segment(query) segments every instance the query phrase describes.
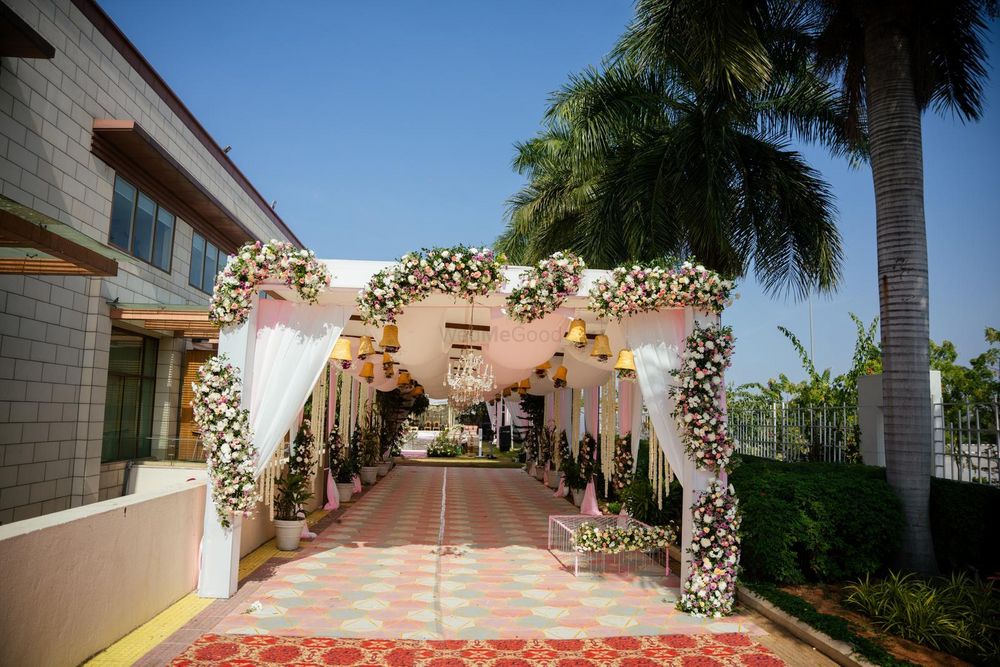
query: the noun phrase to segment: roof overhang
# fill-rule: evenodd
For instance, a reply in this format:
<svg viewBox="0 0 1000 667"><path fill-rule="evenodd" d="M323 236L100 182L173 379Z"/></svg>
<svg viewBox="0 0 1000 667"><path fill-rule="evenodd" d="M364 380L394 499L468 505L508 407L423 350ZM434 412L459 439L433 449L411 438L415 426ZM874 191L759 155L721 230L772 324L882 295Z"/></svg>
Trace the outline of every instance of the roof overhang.
<svg viewBox="0 0 1000 667"><path fill-rule="evenodd" d="M78 230L0 195L0 274L72 275L95 276L116 276L118 271L117 259L125 257L119 253L98 243Z"/></svg>
<svg viewBox="0 0 1000 667"><path fill-rule="evenodd" d="M105 162L123 173L126 178L137 178L139 187L149 190L151 194L196 228L217 242L225 240L224 246L228 251L256 238L223 203L218 200L194 175L183 166L159 143L134 120L94 119L92 151Z"/></svg>
<svg viewBox="0 0 1000 667"><path fill-rule="evenodd" d="M163 332L178 338L205 339L218 339L219 329L208 319L208 307L204 305L131 304L112 304L110 316L113 322L124 322L144 329Z"/></svg>
<svg viewBox="0 0 1000 667"><path fill-rule="evenodd" d="M10 8L4 3L0 1L0 56L19 58L31 58L50 59L55 56L55 48Z"/></svg>

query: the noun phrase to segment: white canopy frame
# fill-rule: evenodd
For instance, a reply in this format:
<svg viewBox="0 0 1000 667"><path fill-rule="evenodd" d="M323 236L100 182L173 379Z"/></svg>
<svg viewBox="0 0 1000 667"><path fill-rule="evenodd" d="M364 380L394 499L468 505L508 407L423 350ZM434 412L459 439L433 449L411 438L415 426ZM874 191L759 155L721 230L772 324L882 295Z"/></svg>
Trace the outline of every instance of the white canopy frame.
<svg viewBox="0 0 1000 667"><path fill-rule="evenodd" d="M398 319L401 348L395 356L398 371L407 370L431 398L447 397L445 378L450 363L468 346L481 350L495 368L499 390L526 377L532 379L532 393L547 395L554 391L550 380L536 382L531 370L547 356L552 366L550 373L563 364L568 368L570 387L580 390L600 387L612 376L613 361L601 364L561 340L570 318L584 319L589 334L608 333L617 352L624 345L635 352L639 392L633 392L631 430L636 436L640 410L645 403L666 458L683 486L681 582L686 580L691 561L684 548L691 539L691 507L698 492L705 490L714 475L697 469L683 450L666 389L672 382L670 371L677 367L686 339L695 326L717 322L719 317L687 309L663 310L634 317L619 324L603 320L587 309L589 288L609 271L585 270L578 293L567 298L557 313L531 325L514 324L501 313L508 293L519 284L524 267L506 267L506 284L498 291L478 299L470 312L470 303L437 293L409 307ZM256 425L255 444L262 457L257 472L279 443L273 434L287 432L296 415L323 371L338 336L351 338L354 352L361 336L371 336L377 345L382 332L361 322L354 300L373 275L392 262L349 260L324 260L333 280L314 306L297 303L262 314L261 299L254 296L250 317L241 325L221 330L218 353L227 355L242 377L244 406L250 409L250 423ZM230 528L221 526L209 492L200 560L198 593L201 597L228 598L237 590L241 518L234 516ZM296 366L296 382L280 396L285 409L277 416L273 405L266 405L269 383L286 381L286 376L268 379L262 387L261 354L268 356L264 363ZM299 302L297 294L281 282L262 283L261 290L288 301ZM274 352L274 339L296 342ZM395 386L395 380L380 382L378 389L389 390ZM275 312L295 313L279 322L275 322ZM502 330L504 338L493 347L493 336ZM281 423L268 424L266 412ZM530 366L520 367L525 359L531 360ZM547 418L562 419L548 411ZM522 334L523 342L510 339ZM639 437L632 438L634 451ZM275 324L283 331L275 335Z"/></svg>

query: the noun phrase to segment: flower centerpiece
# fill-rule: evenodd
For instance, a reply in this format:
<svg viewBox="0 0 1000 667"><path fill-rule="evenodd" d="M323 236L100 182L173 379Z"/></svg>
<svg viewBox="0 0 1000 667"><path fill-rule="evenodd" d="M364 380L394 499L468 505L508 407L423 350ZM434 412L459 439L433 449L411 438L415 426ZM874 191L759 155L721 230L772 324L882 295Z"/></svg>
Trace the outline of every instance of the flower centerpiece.
<svg viewBox="0 0 1000 667"><path fill-rule="evenodd" d="M722 278L719 274L691 261L685 261L674 265L662 264L623 266L614 269L610 277L597 280L590 291L589 309L604 318L612 318L617 320L634 315L666 308L692 307L698 310L709 312L720 312L731 303L731 294L734 282Z"/></svg>
<svg viewBox="0 0 1000 667"><path fill-rule="evenodd" d="M258 499L256 488L256 474L257 452L252 442L253 435L249 425L249 412L241 406L241 381L235 368L230 364L226 354L209 358L197 371L197 382L192 384L193 394L192 404L194 420L199 428L201 441L207 454L206 463L210 473L212 497L221 525L229 528L233 514L251 516Z"/></svg>
<svg viewBox="0 0 1000 667"><path fill-rule="evenodd" d="M331 277L325 265L317 259L312 251L300 249L287 242L272 240L265 243L258 241L246 244L227 260L226 266L216 277L209 313L210 320L220 327L238 326L247 320L251 307L251 300L261 282L271 279L280 280L295 290L305 303L316 303L319 293L329 285Z"/></svg>
<svg viewBox="0 0 1000 667"><path fill-rule="evenodd" d="M694 615L717 618L732 612L736 589L736 581L740 555L740 538L738 534L741 518L733 488L716 479L712 481L706 491L699 493L692 509L693 522L691 543L687 550L691 556L691 570L685 582L678 609Z"/></svg>
<svg viewBox="0 0 1000 667"><path fill-rule="evenodd" d="M723 371L729 366L734 342L731 328L716 326L701 327L697 326L687 339L680 367L671 373L677 378L677 385L671 388L670 392L675 401L673 413L687 454L694 460L697 467L717 471L725 468L733 451L734 446L728 434L725 415L721 402L723 388Z"/></svg>
<svg viewBox="0 0 1000 667"><path fill-rule="evenodd" d="M396 263L376 273L357 296L358 310L364 324L379 326L394 323L405 307L422 300L435 290L465 300L471 300L478 296L484 296L498 289L504 281L503 272L504 256L489 249L458 245L446 248L434 248L406 254Z"/></svg>
<svg viewBox="0 0 1000 667"><path fill-rule="evenodd" d="M577 293L586 266L582 258L568 251L559 251L523 272L520 277L520 285L512 290L506 301L507 305L507 315L513 320L526 324L544 317L559 308L566 297Z"/></svg>
<svg viewBox="0 0 1000 667"><path fill-rule="evenodd" d="M616 492L620 494L632 482L633 474L634 462L631 449L631 440L630 435L620 435L616 437L613 462L612 485Z"/></svg>
<svg viewBox="0 0 1000 667"><path fill-rule="evenodd" d="M676 542L677 532L675 526L646 526L637 522L631 522L625 527L598 527L594 522L584 522L573 532L572 541L575 550L584 553L596 553L615 554L630 551L652 551L665 548L670 544Z"/></svg>

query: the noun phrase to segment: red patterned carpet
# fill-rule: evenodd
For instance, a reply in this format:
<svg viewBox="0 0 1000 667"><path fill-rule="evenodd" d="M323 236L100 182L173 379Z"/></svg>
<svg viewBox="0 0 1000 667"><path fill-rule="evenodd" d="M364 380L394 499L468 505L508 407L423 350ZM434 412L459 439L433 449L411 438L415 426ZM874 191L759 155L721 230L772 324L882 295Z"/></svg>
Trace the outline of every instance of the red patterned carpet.
<svg viewBox="0 0 1000 667"><path fill-rule="evenodd" d="M785 664L764 647L754 642L745 634L707 634L619 637L571 640L531 639L414 641L375 639L344 639L321 637L289 637L258 635L204 635L170 663L180 667L210 665L233 667L251 667L255 665L294 665L298 667L352 666L429 667L611 667L654 667L667 666L702 667L735 666L774 667Z"/></svg>

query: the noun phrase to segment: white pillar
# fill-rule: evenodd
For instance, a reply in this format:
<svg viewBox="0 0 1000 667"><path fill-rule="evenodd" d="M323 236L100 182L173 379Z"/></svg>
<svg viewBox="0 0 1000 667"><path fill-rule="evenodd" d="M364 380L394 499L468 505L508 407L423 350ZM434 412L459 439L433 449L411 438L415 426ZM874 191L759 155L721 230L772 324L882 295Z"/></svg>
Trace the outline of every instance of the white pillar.
<svg viewBox="0 0 1000 667"><path fill-rule="evenodd" d="M221 526L212 497L212 480L209 476L204 520L204 530L200 552L198 595L204 598L229 598L237 591L242 517L232 517L230 528ZM254 295L251 301L251 310L247 321L237 327L221 330L219 342L219 355L226 354L231 364L236 368L242 383L242 406L248 409L252 387L252 371L257 324L258 297Z"/></svg>

